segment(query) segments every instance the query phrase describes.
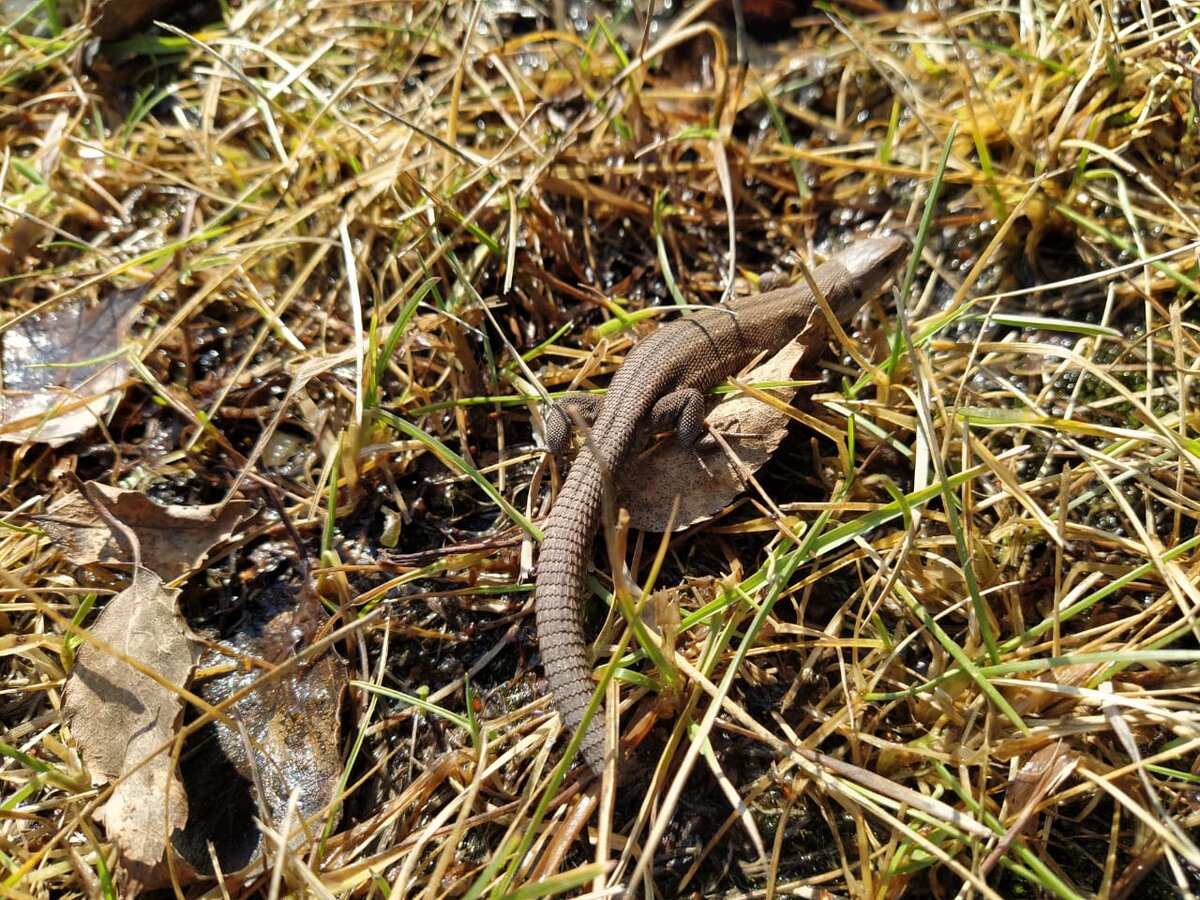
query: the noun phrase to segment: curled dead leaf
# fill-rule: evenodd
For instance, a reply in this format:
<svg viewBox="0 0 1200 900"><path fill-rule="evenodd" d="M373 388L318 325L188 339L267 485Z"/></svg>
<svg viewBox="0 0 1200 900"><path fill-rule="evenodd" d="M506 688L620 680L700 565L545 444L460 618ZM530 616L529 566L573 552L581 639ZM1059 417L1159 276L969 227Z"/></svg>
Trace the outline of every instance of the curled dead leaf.
<svg viewBox="0 0 1200 900"><path fill-rule="evenodd" d="M240 524L253 514L253 506L249 501L235 500L222 504L194 506L157 504L143 494L93 482L88 485L88 491L112 517L129 528L139 542L142 565L155 572L165 581L172 581L201 567L213 547L230 539ZM114 529L89 498L74 489L55 501L44 514L31 517L50 537L65 556L78 566L99 563L109 565L129 565L133 555L125 537Z"/></svg>

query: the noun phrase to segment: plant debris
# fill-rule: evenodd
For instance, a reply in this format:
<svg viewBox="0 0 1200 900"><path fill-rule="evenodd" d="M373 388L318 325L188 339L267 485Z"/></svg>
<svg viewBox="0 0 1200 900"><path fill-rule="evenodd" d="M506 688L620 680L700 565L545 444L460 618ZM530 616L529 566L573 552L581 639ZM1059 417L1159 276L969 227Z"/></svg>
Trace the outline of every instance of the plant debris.
<svg viewBox="0 0 1200 900"><path fill-rule="evenodd" d="M570 3L229 2L202 8L195 30L142 25L107 44L48 4L0 0L0 509L0 847L0 886L15 897L119 896L124 857L134 882L199 896L496 896L1167 897L1199 892L1200 456L1197 451L1200 140L1196 132L1200 35L1190 3L1021 2L758 4ZM535 437L539 407L563 391L603 389L636 337L689 305L721 302L741 271L791 272L851 241L884 232L913 240L912 268L821 357L830 364L811 402L772 400L768 427L736 412L732 431L771 430L752 489L695 487L697 524L666 542L614 525L598 542L583 614L598 673L610 667L623 755L610 779L551 778L566 739L545 697L530 607L540 524L562 479ZM201 667L186 682L192 652L105 661L130 693L103 706L162 710L146 742L95 769L73 693L104 651L88 638L148 615L117 604L152 564L180 584L182 614L169 609L167 588L146 589L163 642L185 627L203 643ZM659 636L626 599L628 583L655 585ZM164 506L92 487L108 514L81 506L79 485L120 485ZM151 794L128 835L108 809ZM174 778L188 786L189 824L179 831ZM144 874L165 834L170 868Z"/></svg>

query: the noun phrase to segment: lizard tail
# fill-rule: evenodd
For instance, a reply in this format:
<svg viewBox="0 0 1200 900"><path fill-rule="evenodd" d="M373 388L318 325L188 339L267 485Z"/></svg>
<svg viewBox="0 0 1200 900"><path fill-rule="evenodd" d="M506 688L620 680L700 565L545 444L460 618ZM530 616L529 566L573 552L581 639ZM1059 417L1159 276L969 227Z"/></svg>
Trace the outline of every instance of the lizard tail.
<svg viewBox="0 0 1200 900"><path fill-rule="evenodd" d="M602 484L600 468L589 454L578 459L547 521L539 558L539 573L534 602L540 649L545 673L558 708L569 732L579 731L594 690L588 648L584 635L582 608L585 592L584 576L599 518ZM602 708L588 722L581 747L584 760L596 774L602 771L605 752Z"/></svg>

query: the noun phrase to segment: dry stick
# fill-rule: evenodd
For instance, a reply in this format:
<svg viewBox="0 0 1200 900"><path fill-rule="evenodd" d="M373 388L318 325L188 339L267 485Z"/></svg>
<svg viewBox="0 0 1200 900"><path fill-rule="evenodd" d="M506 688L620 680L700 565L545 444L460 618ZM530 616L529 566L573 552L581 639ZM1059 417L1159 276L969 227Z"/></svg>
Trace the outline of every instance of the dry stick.
<svg viewBox="0 0 1200 900"><path fill-rule="evenodd" d="M532 881L539 882L556 873L560 864L587 824L598 803L597 792L593 783L586 788L565 818L554 831L550 841L544 849L531 873Z"/></svg>

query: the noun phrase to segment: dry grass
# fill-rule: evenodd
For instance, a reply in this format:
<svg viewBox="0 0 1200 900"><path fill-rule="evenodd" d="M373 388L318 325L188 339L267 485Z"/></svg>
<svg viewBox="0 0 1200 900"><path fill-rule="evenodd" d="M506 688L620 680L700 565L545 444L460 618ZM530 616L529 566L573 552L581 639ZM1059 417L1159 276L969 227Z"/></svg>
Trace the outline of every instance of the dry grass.
<svg viewBox="0 0 1200 900"><path fill-rule="evenodd" d="M61 448L4 445L0 601L0 865L6 897L113 894L114 851L93 819L96 795L56 710L77 639L65 630L120 583L70 566L28 520L63 492L66 472L185 502L213 502L235 492L265 507L243 547L188 580L193 600L220 606L297 580L281 559L303 558L335 627L351 625L337 647L358 680L347 722L344 795L329 838L272 852L265 870L224 884L230 895L531 897L575 888L711 896L1172 896L1198 887L1200 463L1195 383L1200 43L1187 5L1068 2L807 13L782 45L754 44L754 67L737 69L730 35L690 13L656 21L597 8L587 23L499 15L491 4L387 3L236 3L223 26L123 46L85 71L83 33L0 29L0 287L6 317L164 277L137 321L133 381L109 426ZM793 273L804 258L881 227L917 237L920 259L905 286L854 323L854 345L808 409L826 436L799 427L761 483L787 518L775 521L758 495L715 522L673 537L658 583L682 620L658 667L631 648L618 671L629 760L597 788L550 778L564 740L537 680L528 601L532 540L554 481L534 439L539 400L576 382L599 385L643 326L630 313L656 303L717 301L731 266ZM602 665L626 628L617 615L600 637ZM658 539L646 535L634 577L645 582ZM388 567L375 562L384 544L405 555Z"/></svg>

